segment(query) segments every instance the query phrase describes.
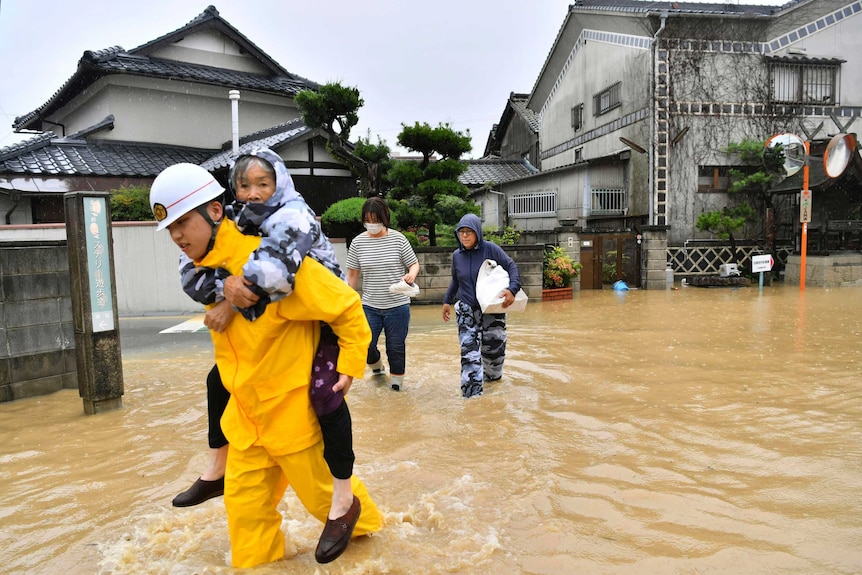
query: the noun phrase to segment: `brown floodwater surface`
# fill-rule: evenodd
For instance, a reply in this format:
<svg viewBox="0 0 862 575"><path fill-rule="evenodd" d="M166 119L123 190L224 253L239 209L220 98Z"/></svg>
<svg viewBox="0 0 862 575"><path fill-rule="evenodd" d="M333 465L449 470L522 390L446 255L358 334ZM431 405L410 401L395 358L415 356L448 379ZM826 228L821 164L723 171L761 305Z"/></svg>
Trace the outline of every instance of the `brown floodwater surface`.
<svg viewBox="0 0 862 575"><path fill-rule="evenodd" d="M862 289L808 289L802 294L796 285L738 289L685 288L672 291L583 291L571 301L528 304L526 312L509 315L509 344L504 379L487 385L484 397L461 399L456 326L442 323L439 306L413 306L404 391L394 392L375 379L356 380L350 394L358 475L364 480L386 519L382 532L356 540L334 564L317 566L313 553L321 528L289 491L282 502L287 559L256 569L254 573L435 574L715 574L719 573L862 574ZM75 390L0 405L0 573L231 574L229 537L221 497L186 510L171 508L170 499L196 479L206 463L205 377L213 355L205 334L181 334L178 345L139 347L123 343L124 408L88 417ZM189 318L151 318L153 333Z"/></svg>

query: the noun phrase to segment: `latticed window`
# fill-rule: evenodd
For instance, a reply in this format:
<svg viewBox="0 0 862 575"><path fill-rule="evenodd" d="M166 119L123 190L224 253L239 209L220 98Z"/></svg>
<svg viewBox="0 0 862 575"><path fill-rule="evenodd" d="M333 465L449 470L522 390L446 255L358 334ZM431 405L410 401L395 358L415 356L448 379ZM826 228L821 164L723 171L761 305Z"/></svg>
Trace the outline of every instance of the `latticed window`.
<svg viewBox="0 0 862 575"><path fill-rule="evenodd" d="M515 194L509 197L509 204L508 208L510 216L515 216L556 215L557 208L556 203L557 192L553 191L542 191L519 194Z"/></svg>
<svg viewBox="0 0 862 575"><path fill-rule="evenodd" d="M597 94L593 95L594 101L594 115L599 116L606 113L615 108L621 106L621 82L617 82Z"/></svg>
<svg viewBox="0 0 862 575"><path fill-rule="evenodd" d="M844 60L832 59L817 59L775 58L769 60L771 88L771 99L772 103L795 104L810 104L833 105L839 103L840 65Z"/></svg>
<svg viewBox="0 0 862 575"><path fill-rule="evenodd" d="M583 122L583 103L574 106L571 110L571 121L573 130L576 132L582 128Z"/></svg>

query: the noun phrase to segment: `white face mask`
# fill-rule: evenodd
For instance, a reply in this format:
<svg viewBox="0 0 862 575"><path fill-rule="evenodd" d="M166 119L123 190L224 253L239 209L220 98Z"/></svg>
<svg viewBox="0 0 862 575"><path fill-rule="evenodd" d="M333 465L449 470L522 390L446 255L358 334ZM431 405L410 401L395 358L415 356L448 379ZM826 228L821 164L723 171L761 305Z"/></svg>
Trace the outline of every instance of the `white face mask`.
<svg viewBox="0 0 862 575"><path fill-rule="evenodd" d="M384 228L383 224L377 223L365 223L364 226L365 228L370 234L375 235L381 232Z"/></svg>

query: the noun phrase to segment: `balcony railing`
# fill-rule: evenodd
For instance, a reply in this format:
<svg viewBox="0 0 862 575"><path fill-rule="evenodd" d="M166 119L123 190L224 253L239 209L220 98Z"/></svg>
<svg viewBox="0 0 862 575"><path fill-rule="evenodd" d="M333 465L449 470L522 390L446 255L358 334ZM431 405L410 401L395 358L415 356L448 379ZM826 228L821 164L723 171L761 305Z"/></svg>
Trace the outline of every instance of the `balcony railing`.
<svg viewBox="0 0 862 575"><path fill-rule="evenodd" d="M591 193L591 215L624 215L627 211L627 192L623 189L593 189Z"/></svg>

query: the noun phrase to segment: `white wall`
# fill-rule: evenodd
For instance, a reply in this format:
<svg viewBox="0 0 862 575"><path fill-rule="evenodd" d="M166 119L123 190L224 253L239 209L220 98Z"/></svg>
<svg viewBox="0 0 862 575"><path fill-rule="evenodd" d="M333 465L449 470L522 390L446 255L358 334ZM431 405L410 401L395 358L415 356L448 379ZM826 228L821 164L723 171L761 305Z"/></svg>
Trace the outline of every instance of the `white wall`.
<svg viewBox="0 0 862 575"><path fill-rule="evenodd" d="M98 139L124 141L147 142L212 149L217 148L231 139L231 104L225 87L122 75L112 75L100 79L56 113L50 119L65 126L66 135L88 128L112 114L115 118L113 129L99 132ZM299 118L300 113L291 99L243 89L239 103L239 128L242 136ZM46 124L46 129L53 128L59 134L60 128Z"/></svg>
<svg viewBox="0 0 862 575"><path fill-rule="evenodd" d="M118 309L120 316L132 316L165 313L203 313L203 307L190 299L181 289L178 273L179 252L166 232L157 232L154 222L121 222L113 225L115 275ZM0 226L0 241L57 240L66 240L65 226L61 225L40 225L36 226ZM342 267L346 261L346 243L334 239L333 245Z"/></svg>

